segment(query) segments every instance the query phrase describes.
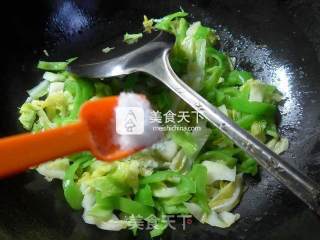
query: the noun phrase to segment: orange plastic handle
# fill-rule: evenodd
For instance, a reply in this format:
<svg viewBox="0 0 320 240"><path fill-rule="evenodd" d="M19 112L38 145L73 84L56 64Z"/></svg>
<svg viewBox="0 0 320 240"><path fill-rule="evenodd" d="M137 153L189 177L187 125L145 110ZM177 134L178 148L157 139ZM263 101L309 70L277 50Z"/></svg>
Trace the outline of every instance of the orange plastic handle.
<svg viewBox="0 0 320 240"><path fill-rule="evenodd" d="M1 177L17 173L44 162L49 159L53 159L80 151L89 150L90 146L90 134L87 125L81 121L77 123L54 129L47 130L43 132L22 134L17 135L0 139L0 177Z"/></svg>

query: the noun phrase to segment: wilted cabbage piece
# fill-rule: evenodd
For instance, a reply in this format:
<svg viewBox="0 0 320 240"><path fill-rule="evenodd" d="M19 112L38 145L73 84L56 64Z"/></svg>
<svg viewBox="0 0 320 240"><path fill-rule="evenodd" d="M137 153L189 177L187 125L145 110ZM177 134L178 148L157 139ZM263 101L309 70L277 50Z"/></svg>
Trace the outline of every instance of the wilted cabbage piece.
<svg viewBox="0 0 320 240"><path fill-rule="evenodd" d="M63 180L65 175L66 170L70 167L69 160L68 158L60 158L62 159L58 159L45 163L44 163L38 166L36 170L41 174L45 176L48 181L50 181L53 179L58 179Z"/></svg>
<svg viewBox="0 0 320 240"><path fill-rule="evenodd" d="M208 174L208 183L210 184L216 182L214 181L222 180L231 181L231 182L235 181L236 173L236 167L232 168L232 169L227 166L223 163L216 162L212 161L203 161L202 164L203 165L206 167Z"/></svg>

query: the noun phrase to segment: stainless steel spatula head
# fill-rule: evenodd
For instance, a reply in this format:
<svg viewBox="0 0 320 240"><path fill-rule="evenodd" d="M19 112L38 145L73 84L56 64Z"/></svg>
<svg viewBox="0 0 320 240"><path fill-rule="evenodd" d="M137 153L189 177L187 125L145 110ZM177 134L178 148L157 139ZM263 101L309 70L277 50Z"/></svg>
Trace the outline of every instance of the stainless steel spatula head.
<svg viewBox="0 0 320 240"><path fill-rule="evenodd" d="M169 50L173 45L175 40L173 35L163 32L155 32L150 34L145 34L145 37L140 40L136 43L130 44L125 43L123 40L119 40L108 42L109 46L113 49L107 53L104 53L101 46L89 51L78 59L69 65L68 71L80 76L92 78L104 78L128 74L133 72L142 71L142 68L160 58L164 51Z"/></svg>

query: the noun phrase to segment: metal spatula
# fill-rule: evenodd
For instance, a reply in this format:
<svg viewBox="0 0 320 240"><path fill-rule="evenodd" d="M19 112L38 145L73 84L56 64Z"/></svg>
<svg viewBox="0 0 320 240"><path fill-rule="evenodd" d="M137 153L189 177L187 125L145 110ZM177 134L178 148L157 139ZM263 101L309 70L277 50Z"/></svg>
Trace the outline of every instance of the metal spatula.
<svg viewBox="0 0 320 240"><path fill-rule="evenodd" d="M135 72L144 72L151 75L159 80L173 91L182 99L201 114L205 118L230 138L233 142L256 160L265 169L289 189L320 216L320 189L319 185L299 171L291 166L268 148L232 121L215 107L207 101L185 83L175 74L170 65L169 60L169 52L174 43L174 37L161 31L157 36L151 34L137 44L126 45L119 41L109 47L116 47L110 53L104 54L100 51L90 53L90 55L82 57L69 66L69 71L80 76L92 78L100 78L106 81L111 77L129 74Z"/></svg>

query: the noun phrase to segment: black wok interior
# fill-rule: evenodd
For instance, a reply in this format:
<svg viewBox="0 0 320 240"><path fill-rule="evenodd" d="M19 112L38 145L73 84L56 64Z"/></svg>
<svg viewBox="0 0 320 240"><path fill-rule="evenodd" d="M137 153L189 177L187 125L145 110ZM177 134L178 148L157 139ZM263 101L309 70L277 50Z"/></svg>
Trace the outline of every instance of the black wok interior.
<svg viewBox="0 0 320 240"><path fill-rule="evenodd" d="M142 14L152 17L159 17L182 8L190 13L192 21L200 20L205 24L216 29L221 38L221 47L235 57L239 68L251 71L259 78L275 85L283 92L286 98L280 107L281 117L281 133L290 139L290 148L282 157L319 182L320 178L320 79L320 2L316 0L272 0L268 1L258 0L202 0L198 1L174 0L167 1L135 0L130 1L76 0L44 0L40 1L6 1L2 4L1 25L1 52L3 61L1 65L0 124L0 135L4 136L23 131L18 123L18 108L26 98L26 91L41 80L41 73L34 67L39 59L47 59L43 52L44 48L48 51L52 60L61 60L78 55L96 45L125 33L141 31ZM58 180L50 183L32 171L0 181L0 240L99 239L133 239L132 231L111 232L103 231L84 223L79 212L72 211L64 200L61 184ZM248 189L240 204L234 211L241 214L241 219L229 229L223 230L200 224L195 221L184 230L177 224L177 230L167 230L161 239L261 239L315 240L320 238L320 219L292 194L263 170L258 178L247 178ZM149 237L145 231L135 238L142 239Z"/></svg>

